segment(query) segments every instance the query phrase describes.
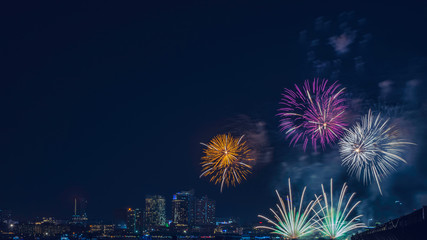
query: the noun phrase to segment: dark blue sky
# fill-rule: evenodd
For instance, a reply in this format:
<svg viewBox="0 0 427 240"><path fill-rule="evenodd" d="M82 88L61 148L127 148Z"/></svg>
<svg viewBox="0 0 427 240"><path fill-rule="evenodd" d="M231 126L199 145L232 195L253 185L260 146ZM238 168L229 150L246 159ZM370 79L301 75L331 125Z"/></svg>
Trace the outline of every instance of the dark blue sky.
<svg viewBox="0 0 427 240"><path fill-rule="evenodd" d="M316 18L322 15L333 20L343 11L353 11L359 17L367 19L366 30L373 35L370 51L371 66L368 72L379 75L377 67L388 75L390 67L407 66L410 59L426 56L426 37L427 12L426 3L414 2L366 4L349 4L345 1L328 1L314 4L307 1L291 4L281 1L270 2L166 1L150 1L135 3L108 1L85 3L38 3L30 2L1 3L1 27L0 146L0 208L12 209L18 216L51 216L65 218L71 215L73 196L83 196L89 200L89 217L111 219L113 210L120 207L143 207L144 194L164 194L169 200L174 192L194 188L197 194L207 194L217 200L218 216L236 215L245 218L252 218L275 201L272 191L275 180L274 170L281 162L280 154L287 151L288 145L276 134L278 121L275 116L282 89L302 80L301 52L298 41L300 31L311 28ZM239 114L244 114L266 123L276 155L270 163L256 168L252 177L242 185L219 194L219 188L199 179L199 161L202 149L198 142L205 141L222 130L224 121ZM342 83L373 96L378 93L378 80L340 79Z"/></svg>

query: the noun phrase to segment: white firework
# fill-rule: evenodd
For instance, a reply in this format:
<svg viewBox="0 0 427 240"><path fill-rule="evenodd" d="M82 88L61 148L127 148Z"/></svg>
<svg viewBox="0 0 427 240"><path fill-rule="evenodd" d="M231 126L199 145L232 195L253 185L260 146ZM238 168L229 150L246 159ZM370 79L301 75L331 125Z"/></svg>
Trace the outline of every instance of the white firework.
<svg viewBox="0 0 427 240"><path fill-rule="evenodd" d="M396 170L396 166L400 163L407 163L402 156L406 146L412 144L399 138L397 128L389 123L389 119L382 118L380 114L375 115L369 110L368 114L362 117L361 122L356 123L351 129L347 130L339 143L341 156L342 160L342 164L348 167L348 171L351 175L355 175L361 181L365 183L370 183L375 180L381 195L382 192L380 184L382 179Z"/></svg>

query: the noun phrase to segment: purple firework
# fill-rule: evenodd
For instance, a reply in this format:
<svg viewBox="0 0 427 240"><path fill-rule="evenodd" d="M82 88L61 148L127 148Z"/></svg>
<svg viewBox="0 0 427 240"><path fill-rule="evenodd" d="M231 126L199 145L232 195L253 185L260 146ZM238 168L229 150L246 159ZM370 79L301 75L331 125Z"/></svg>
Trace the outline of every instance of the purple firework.
<svg viewBox="0 0 427 240"><path fill-rule="evenodd" d="M280 124L281 131L285 132L286 138L291 138L290 145L294 145L301 140L303 141L303 149L305 150L310 139L313 147L316 151L318 140L323 149L326 144L331 144L338 140L343 133L346 126L344 114L347 107L343 95L345 89L340 87L340 85L336 82L327 87L328 80L320 80L315 78L311 84L309 80L305 80L302 90L295 84L296 91L285 89L280 103L283 107L279 108Z"/></svg>

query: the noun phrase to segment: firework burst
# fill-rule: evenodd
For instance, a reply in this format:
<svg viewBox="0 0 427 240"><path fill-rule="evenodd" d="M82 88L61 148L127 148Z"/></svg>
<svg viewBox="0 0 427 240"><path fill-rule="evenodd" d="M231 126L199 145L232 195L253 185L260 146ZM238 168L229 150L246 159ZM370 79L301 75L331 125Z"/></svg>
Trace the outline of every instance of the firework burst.
<svg viewBox="0 0 427 240"><path fill-rule="evenodd" d="M365 183L370 183L375 180L381 195L382 193L380 183L383 178L391 173L400 162L406 163L402 156L406 146L412 143L401 140L398 136L398 132L395 127L389 124L389 119L382 118L380 114L375 115L369 110L368 114L362 117L361 122L356 123L351 129L349 129L339 142L340 150L340 154L342 158L342 164L348 167L348 172L352 175L356 175L357 178Z"/></svg>
<svg viewBox="0 0 427 240"><path fill-rule="evenodd" d="M354 209L359 205L360 201L356 202L352 207L349 207L352 200L356 193L351 194L351 195L345 204L344 198L347 190L347 184L344 182L337 205L334 205L333 196L333 181L331 178L330 183L330 196L329 200L324 188L323 183L321 186L323 195L319 196L315 195L316 201L320 207L320 210L316 211L313 210L317 219L315 222L316 228L318 230L323 234L331 239L336 239L355 229L360 228L367 227L362 223L358 223L357 219L363 216L362 215L354 216L351 220L347 220Z"/></svg>
<svg viewBox="0 0 427 240"><path fill-rule="evenodd" d="M207 147L204 150L205 156L202 157L202 173L200 177L207 176L205 177L210 177L210 181L221 185L220 191L222 192L224 185L233 185L240 184L242 180L246 179L247 175L251 173L252 166L247 163L254 160L251 156L251 151L245 142L241 140L245 137L235 138L229 134L216 135L208 144L200 143Z"/></svg>
<svg viewBox="0 0 427 240"><path fill-rule="evenodd" d="M326 144L331 144L338 140L343 133L346 125L344 117L344 113L347 107L344 103L345 99L343 96L345 88L340 88L340 85L336 82L328 86L328 80L324 80L314 79L312 83L306 80L302 90L295 84L295 91L288 89L282 95L282 99L280 103L283 106L279 109L280 125L281 131L285 132L286 138L290 138L290 145L294 145L301 140L303 143L303 148L305 151L309 140L313 146L316 151L318 141L324 149Z"/></svg>
<svg viewBox="0 0 427 240"><path fill-rule="evenodd" d="M276 191L279 201L280 205L276 204L278 211L270 210L273 214L277 222L259 214L258 217L262 218L273 226L257 226L256 229L266 229L271 230L273 234L277 234L281 236L286 239L296 239L308 235L315 229L311 226L313 225L312 218L314 217L309 218L309 215L315 205L315 201L310 201L304 209L302 208L306 187L304 187L301 198L298 210L293 204L291 186L290 179L288 179L289 191L289 195L286 196L286 204L280 196L277 190Z"/></svg>

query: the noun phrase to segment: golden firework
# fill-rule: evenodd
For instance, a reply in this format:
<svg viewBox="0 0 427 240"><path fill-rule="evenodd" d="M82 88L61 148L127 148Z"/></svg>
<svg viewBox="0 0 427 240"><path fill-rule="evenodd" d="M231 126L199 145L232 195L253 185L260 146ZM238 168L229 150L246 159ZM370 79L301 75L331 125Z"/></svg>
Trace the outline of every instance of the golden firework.
<svg viewBox="0 0 427 240"><path fill-rule="evenodd" d="M204 151L205 156L202 157L202 173L200 177L206 176L210 178L210 182L217 184L221 184L221 193L225 183L227 186L240 184L242 180L246 180L246 178L251 172L252 166L247 163L254 160L251 156L251 151L244 140L242 141L244 135L239 138L232 137L231 134L223 134L215 136L208 144L200 143L207 147Z"/></svg>

